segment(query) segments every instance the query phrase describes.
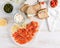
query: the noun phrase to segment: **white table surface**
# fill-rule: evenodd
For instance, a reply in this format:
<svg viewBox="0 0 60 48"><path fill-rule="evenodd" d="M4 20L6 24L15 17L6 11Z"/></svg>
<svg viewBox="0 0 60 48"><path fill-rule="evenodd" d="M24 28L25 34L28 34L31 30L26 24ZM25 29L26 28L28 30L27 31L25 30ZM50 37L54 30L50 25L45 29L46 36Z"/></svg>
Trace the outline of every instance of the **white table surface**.
<svg viewBox="0 0 60 48"><path fill-rule="evenodd" d="M55 31L48 32L45 20L42 21L40 29L41 30L39 34L38 36L37 34L36 40L37 38L35 45L34 43L30 45L25 47L21 47L15 44L11 39L9 30L10 30L13 23L12 18L15 13L19 11L17 10L20 8L17 8L21 5L17 4L16 4L13 2L14 3L10 2L14 5L15 5L14 8L13 13L9 14L6 14L3 10L3 5L7 2L9 2L9 0L0 0L0 17L7 18L9 22L8 21L8 25L4 27L0 27L0 48L60 48L60 26L59 19L60 19L59 17L56 21L55 19L56 22L55 25L54 29L55 27Z"/></svg>

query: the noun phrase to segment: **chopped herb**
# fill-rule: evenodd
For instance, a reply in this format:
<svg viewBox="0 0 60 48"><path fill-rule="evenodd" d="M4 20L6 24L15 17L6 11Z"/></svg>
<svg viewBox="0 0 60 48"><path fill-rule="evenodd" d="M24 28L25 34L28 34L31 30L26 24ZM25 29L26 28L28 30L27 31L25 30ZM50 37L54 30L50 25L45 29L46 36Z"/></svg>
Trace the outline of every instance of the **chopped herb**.
<svg viewBox="0 0 60 48"><path fill-rule="evenodd" d="M11 4L7 3L6 5L5 3L4 10L6 13L11 13L13 9L13 6Z"/></svg>

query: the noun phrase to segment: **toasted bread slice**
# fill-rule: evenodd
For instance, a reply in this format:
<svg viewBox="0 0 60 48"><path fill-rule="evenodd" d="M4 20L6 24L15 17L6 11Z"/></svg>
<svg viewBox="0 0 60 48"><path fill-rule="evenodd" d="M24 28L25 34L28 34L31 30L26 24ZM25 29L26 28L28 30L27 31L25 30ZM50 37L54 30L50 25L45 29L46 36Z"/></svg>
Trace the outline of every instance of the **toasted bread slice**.
<svg viewBox="0 0 60 48"><path fill-rule="evenodd" d="M34 5L33 4L33 8L37 11L41 9L41 5L38 3Z"/></svg>
<svg viewBox="0 0 60 48"><path fill-rule="evenodd" d="M26 11L29 6L28 4L24 4L20 9L21 11L25 13Z"/></svg>
<svg viewBox="0 0 60 48"><path fill-rule="evenodd" d="M26 12L28 16L29 15L28 17L30 17L30 15L33 16L37 13L36 12L33 7L34 6L30 6L27 10Z"/></svg>
<svg viewBox="0 0 60 48"><path fill-rule="evenodd" d="M47 9L42 9L38 11L37 15L40 19L44 19L48 18L48 14Z"/></svg>

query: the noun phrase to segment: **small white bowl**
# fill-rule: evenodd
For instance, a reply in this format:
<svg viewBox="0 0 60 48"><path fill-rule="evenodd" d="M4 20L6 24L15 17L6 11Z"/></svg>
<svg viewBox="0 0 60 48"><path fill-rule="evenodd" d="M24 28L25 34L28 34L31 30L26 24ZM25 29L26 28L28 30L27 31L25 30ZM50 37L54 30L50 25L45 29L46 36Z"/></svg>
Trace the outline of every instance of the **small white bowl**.
<svg viewBox="0 0 60 48"><path fill-rule="evenodd" d="M21 25L23 23L24 23L25 19L26 19L25 14L21 12L20 13L16 13L14 17L14 22ZM21 19L21 21L18 20ZM20 18L20 17L22 17ZM22 18L22 19L21 18Z"/></svg>

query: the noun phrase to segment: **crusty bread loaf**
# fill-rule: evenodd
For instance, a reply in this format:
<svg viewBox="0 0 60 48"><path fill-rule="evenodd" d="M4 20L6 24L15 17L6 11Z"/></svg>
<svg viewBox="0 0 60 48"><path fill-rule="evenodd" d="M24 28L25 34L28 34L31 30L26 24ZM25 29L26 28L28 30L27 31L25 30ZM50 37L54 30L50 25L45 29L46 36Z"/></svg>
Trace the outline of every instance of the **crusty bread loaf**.
<svg viewBox="0 0 60 48"><path fill-rule="evenodd" d="M48 14L47 9L42 9L38 11L37 15L40 19L44 19L48 18Z"/></svg>

